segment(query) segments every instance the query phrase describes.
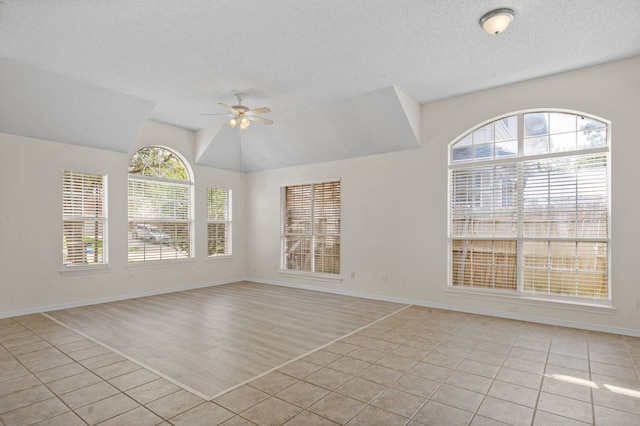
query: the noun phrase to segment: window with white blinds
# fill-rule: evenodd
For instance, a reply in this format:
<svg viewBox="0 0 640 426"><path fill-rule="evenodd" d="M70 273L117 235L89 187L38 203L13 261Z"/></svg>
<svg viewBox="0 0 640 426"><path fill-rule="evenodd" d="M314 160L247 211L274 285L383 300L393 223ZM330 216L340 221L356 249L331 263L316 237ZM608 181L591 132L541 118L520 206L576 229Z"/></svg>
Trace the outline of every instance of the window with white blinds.
<svg viewBox="0 0 640 426"><path fill-rule="evenodd" d="M107 226L107 175L63 171L63 266L67 268L94 265L106 265L108 261Z"/></svg>
<svg viewBox="0 0 640 426"><path fill-rule="evenodd" d="M146 147L134 154L129 166L128 191L128 219L129 227L128 250L128 262L160 261L192 258L191 242L193 221L192 216L192 183L189 178L189 173L183 161L173 151L160 147Z"/></svg>
<svg viewBox="0 0 640 426"><path fill-rule="evenodd" d="M328 182L289 186L282 188L283 232L283 269L287 270L331 274L340 274L340 232L341 210L341 181Z"/></svg>
<svg viewBox="0 0 640 426"><path fill-rule="evenodd" d="M208 188L207 198L208 200L208 222L207 226L208 250L208 256L220 256L232 254L232 192L230 189L216 188Z"/></svg>
<svg viewBox="0 0 640 426"><path fill-rule="evenodd" d="M470 287L555 297L598 300L610 300L609 267L610 236L609 129L605 122L573 113L549 111L535 111L499 119L469 133L451 145L449 191L450 285L458 288Z"/></svg>

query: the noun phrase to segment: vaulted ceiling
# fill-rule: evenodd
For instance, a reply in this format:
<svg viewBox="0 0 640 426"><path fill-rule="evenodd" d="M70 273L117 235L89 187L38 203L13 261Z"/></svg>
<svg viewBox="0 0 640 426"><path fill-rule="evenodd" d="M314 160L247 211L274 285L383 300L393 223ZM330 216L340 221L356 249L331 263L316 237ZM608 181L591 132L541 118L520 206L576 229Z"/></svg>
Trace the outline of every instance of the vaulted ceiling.
<svg viewBox="0 0 640 426"><path fill-rule="evenodd" d="M551 0L512 0L498 4L493 0L407 1L345 0L241 0L234 2L215 0L135 0L85 1L77 0L0 0L0 132L128 152L145 122L150 119L193 130L197 164L228 169L259 170L417 148L420 142L420 104L471 92L633 56L640 55L640 0L585 0L570 2ZM264 116L275 121L270 127L255 123L244 132L225 126L225 117L200 115L225 112L216 102L235 104L234 93L244 93L244 104L252 108L268 106L273 112ZM507 31L495 37L484 33L477 22L483 14L499 6L515 9L515 20Z"/></svg>

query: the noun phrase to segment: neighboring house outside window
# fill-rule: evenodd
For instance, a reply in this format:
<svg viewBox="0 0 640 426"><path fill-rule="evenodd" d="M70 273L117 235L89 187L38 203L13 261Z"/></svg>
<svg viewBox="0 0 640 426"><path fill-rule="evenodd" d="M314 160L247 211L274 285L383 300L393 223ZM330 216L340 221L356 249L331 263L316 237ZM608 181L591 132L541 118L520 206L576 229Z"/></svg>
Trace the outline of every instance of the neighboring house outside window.
<svg viewBox="0 0 640 426"><path fill-rule="evenodd" d="M68 268L82 266L106 265L108 261L107 226L107 175L63 171L63 267Z"/></svg>
<svg viewBox="0 0 640 426"><path fill-rule="evenodd" d="M282 188L282 212L283 222L282 227L283 237L282 268L286 270L328 274L340 274L340 233L341 211L341 181L328 182L288 186Z"/></svg>
<svg viewBox="0 0 640 426"><path fill-rule="evenodd" d="M208 188L207 198L208 200L208 222L207 227L208 249L208 256L215 256L232 255L232 192L230 189L216 188Z"/></svg>
<svg viewBox="0 0 640 426"><path fill-rule="evenodd" d="M152 146L141 149L134 154L129 165L128 192L128 221L129 225L128 254L128 262L160 261L192 258L192 252L192 183L189 172L183 160L175 153L163 147Z"/></svg>
<svg viewBox="0 0 640 426"><path fill-rule="evenodd" d="M605 121L565 111L534 111L504 117L478 128L451 144L449 168L449 208L450 286L454 288L471 288L577 301L591 300L606 301L611 300L609 272L610 234L610 193L609 126Z"/></svg>

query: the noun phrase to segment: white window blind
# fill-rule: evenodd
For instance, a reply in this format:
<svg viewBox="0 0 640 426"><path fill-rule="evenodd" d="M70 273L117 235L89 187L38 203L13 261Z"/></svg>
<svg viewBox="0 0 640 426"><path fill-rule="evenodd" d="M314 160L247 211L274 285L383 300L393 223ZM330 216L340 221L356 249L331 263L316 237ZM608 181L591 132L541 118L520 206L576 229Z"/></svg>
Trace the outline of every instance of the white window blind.
<svg viewBox="0 0 640 426"><path fill-rule="evenodd" d="M64 268L91 265L104 265L108 262L107 227L107 175L83 173L71 171L63 171L63 264Z"/></svg>
<svg viewBox="0 0 640 426"><path fill-rule="evenodd" d="M232 192L230 189L216 188L208 188L208 227L207 231L208 241L208 256L232 255Z"/></svg>
<svg viewBox="0 0 640 426"><path fill-rule="evenodd" d="M604 122L576 114L544 111L521 114L498 120L470 133L451 146L449 192L449 224L451 273L449 282L452 286L481 288L567 298L603 300L610 299L608 260L610 232L608 127ZM518 135L517 140L506 145L503 139Z"/></svg>
<svg viewBox="0 0 640 426"><path fill-rule="evenodd" d="M176 154L167 149L159 147L146 147L135 153L129 165L128 192L128 220L129 224L128 255L128 262L159 261L192 258L191 242L192 236L192 186L186 166Z"/></svg>
<svg viewBox="0 0 640 426"><path fill-rule="evenodd" d="M283 269L289 270L333 274L340 274L340 231L341 209L341 186L340 181L289 186L283 188Z"/></svg>

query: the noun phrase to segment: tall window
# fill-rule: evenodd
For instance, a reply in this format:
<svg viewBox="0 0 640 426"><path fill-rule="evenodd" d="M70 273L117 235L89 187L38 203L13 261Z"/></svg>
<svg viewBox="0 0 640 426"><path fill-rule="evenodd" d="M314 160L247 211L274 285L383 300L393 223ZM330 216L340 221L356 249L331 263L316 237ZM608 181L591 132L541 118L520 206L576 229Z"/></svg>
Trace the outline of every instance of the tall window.
<svg viewBox="0 0 640 426"><path fill-rule="evenodd" d="M283 228L283 269L288 270L333 274L340 274L340 231L341 209L341 186L340 181L290 186L282 188Z"/></svg>
<svg viewBox="0 0 640 426"><path fill-rule="evenodd" d="M474 130L451 145L449 191L450 285L454 287L470 287L555 297L600 300L610 300L609 271L610 231L609 172L609 129L605 122L582 115L557 111L536 111L504 117Z"/></svg>
<svg viewBox="0 0 640 426"><path fill-rule="evenodd" d="M229 189L215 188L208 188L208 226L207 230L208 240L208 256L232 255L232 250L231 228L232 222L232 191Z"/></svg>
<svg viewBox="0 0 640 426"><path fill-rule="evenodd" d="M104 265L108 262L107 249L107 177L103 175L64 171L63 176L63 263L64 267L71 267L91 265Z"/></svg>
<svg viewBox="0 0 640 426"><path fill-rule="evenodd" d="M143 148L134 154L129 164L128 193L128 220L129 224L128 261L133 262L184 259L192 257L191 245L192 227L192 183L186 165L173 151L160 147L153 146Z"/></svg>

